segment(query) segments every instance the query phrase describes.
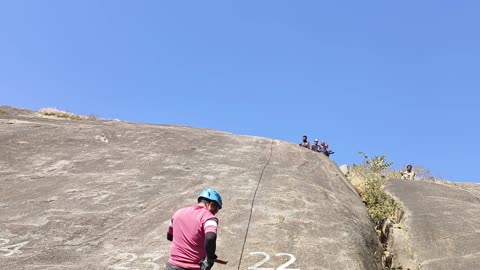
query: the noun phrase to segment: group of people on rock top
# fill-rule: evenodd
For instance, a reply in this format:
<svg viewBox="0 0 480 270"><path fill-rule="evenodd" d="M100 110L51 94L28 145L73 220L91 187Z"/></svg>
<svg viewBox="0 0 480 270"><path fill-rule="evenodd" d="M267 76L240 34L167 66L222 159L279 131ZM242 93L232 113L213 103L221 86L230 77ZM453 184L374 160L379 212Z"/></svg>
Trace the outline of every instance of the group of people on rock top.
<svg viewBox="0 0 480 270"><path fill-rule="evenodd" d="M320 152L327 156L327 157L335 152L331 151L333 150L330 150L328 144L322 140L319 145L318 143L318 139L315 139L313 144L310 144L306 135L304 135L301 143L298 144L303 147L304 147L316 152Z"/></svg>
<svg viewBox="0 0 480 270"><path fill-rule="evenodd" d="M324 154L328 157L329 155L334 153L331 149L330 151L328 144L322 140L319 145L318 143L318 139L315 139L313 144L310 144L306 135L304 135L302 139L302 142L299 143L300 146L304 147L316 152L320 152ZM416 175L412 168L413 168L412 165L407 165L406 170L401 172L401 179L410 180L414 180Z"/></svg>

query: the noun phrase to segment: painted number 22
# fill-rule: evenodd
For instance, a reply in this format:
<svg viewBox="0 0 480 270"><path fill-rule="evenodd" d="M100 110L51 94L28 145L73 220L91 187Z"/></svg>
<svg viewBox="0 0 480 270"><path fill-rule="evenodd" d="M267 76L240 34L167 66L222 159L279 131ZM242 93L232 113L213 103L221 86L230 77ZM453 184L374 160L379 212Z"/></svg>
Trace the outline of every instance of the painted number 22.
<svg viewBox="0 0 480 270"><path fill-rule="evenodd" d="M287 267L292 264L296 261L296 259L292 254L284 253L279 253L275 254L276 257L285 256L289 257L290 259L285 263L276 268L261 268L261 266L265 263L270 260L271 256L263 252L251 252L250 255L263 255L264 257L265 258L258 262L253 266L247 268L250 270L299 270L301 269L287 268Z"/></svg>

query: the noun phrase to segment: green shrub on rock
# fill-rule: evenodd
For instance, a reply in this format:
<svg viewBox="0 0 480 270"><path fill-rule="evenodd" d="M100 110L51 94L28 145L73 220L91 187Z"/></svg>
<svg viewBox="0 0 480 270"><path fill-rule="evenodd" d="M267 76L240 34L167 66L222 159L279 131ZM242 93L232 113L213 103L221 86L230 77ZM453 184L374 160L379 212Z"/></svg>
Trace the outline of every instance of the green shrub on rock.
<svg viewBox="0 0 480 270"><path fill-rule="evenodd" d="M359 152L365 159L364 163L359 165L354 165L352 168L352 174L361 180L356 183L356 188L363 201L367 207L369 215L373 220L376 226L380 226L385 219L395 217L395 214L398 207L398 203L394 199L384 192L382 188L384 184L385 175L381 173L393 164L393 162L386 162L386 156L375 156L369 159L369 158L364 152Z"/></svg>

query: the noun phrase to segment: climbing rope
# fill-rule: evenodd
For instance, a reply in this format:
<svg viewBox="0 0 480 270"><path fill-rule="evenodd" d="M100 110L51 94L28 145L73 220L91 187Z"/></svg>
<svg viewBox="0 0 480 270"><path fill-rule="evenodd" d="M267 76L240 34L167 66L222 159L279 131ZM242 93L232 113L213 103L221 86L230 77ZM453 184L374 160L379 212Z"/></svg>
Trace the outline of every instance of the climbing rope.
<svg viewBox="0 0 480 270"><path fill-rule="evenodd" d="M271 144L270 155L267 162L264 166L258 181L257 186L255 190L251 204L249 219L247 224L247 228L240 256L240 258L237 270L239 270L242 262L244 250L248 235L250 225L252 217L253 211L253 207L256 197L257 192L259 188L264 172L266 168L269 164L272 157L273 147L273 141L272 139Z"/></svg>

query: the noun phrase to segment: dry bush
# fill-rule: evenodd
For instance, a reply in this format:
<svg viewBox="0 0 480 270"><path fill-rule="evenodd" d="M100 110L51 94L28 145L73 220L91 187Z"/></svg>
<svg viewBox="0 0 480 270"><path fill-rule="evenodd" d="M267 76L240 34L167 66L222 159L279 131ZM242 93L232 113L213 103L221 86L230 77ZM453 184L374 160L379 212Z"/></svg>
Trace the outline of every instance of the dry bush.
<svg viewBox="0 0 480 270"><path fill-rule="evenodd" d="M363 164L352 166L352 176L358 179L355 184L352 182L366 206L367 206L369 214L376 226L380 226L385 219L390 218L394 218L396 211L399 207L398 203L391 197L383 191L384 179L388 177L383 174L387 173L392 175L396 173L389 168L394 162L386 162L386 156L374 156L373 158L369 158L365 153L359 152L365 159Z"/></svg>
<svg viewBox="0 0 480 270"><path fill-rule="evenodd" d="M43 108L39 110L39 114L40 113L47 116L53 116L57 117L70 119L75 120L96 120L96 117L92 115L91 116L87 116L75 114L66 111L62 111L57 109L51 108Z"/></svg>
<svg viewBox="0 0 480 270"><path fill-rule="evenodd" d="M386 168L382 173L383 176L387 179L400 179L402 175L401 176L401 171L396 170L391 168Z"/></svg>
<svg viewBox="0 0 480 270"><path fill-rule="evenodd" d="M415 178L418 180L427 180L433 178L429 170L421 165L415 165L413 164L412 166L415 173Z"/></svg>
<svg viewBox="0 0 480 270"><path fill-rule="evenodd" d="M385 177L379 173L371 171L365 167L356 165L353 170L353 173L361 180L356 183L352 183L367 207L369 215L378 227L382 222L388 218L394 218L396 210L399 206L397 202L387 194L383 190L384 181Z"/></svg>

